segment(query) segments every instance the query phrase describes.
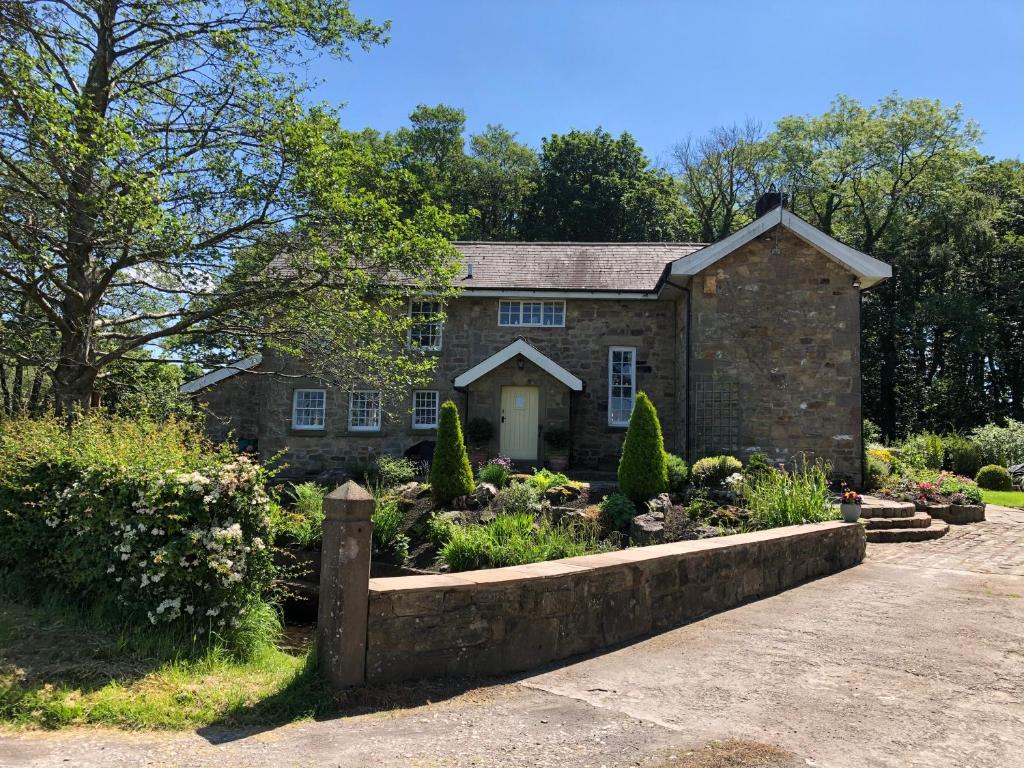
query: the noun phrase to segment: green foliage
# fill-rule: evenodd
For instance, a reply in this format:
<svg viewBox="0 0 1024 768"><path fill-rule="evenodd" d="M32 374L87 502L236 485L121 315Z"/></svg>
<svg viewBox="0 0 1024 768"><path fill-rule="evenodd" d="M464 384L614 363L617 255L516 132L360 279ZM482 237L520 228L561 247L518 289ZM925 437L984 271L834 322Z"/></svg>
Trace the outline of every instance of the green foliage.
<svg viewBox="0 0 1024 768"><path fill-rule="evenodd" d="M654 405L645 393L638 392L624 441L618 469L618 484L620 492L639 503L668 489L668 477L662 431Z"/></svg>
<svg viewBox="0 0 1024 768"><path fill-rule="evenodd" d="M454 572L517 565L583 555L603 550L595 524L577 520L571 524L555 524L546 518L535 524L533 514L505 514L488 523L461 526L455 524L448 530L449 538L440 551L440 558Z"/></svg>
<svg viewBox="0 0 1024 768"><path fill-rule="evenodd" d="M216 636L242 653L249 619L259 614L273 575L270 553L272 503L265 487L269 473L246 457L209 449L198 435L174 422L160 424L97 418L82 420L70 433L54 420L3 422L0 426L0 566L17 580L35 583L42 578L53 588L84 603L98 605L131 624L149 623L176 635Z"/></svg>
<svg viewBox="0 0 1024 768"><path fill-rule="evenodd" d="M528 482L513 482L500 491L493 504L494 509L498 512L504 514L536 514L540 509L541 491L534 485Z"/></svg>
<svg viewBox="0 0 1024 768"><path fill-rule="evenodd" d="M983 489L997 491L1013 491L1012 477L1004 466L991 464L983 467L979 470L975 479L978 486Z"/></svg>
<svg viewBox="0 0 1024 768"><path fill-rule="evenodd" d="M727 477L742 470L743 466L739 460L731 456L723 455L703 458L694 463L691 469L691 479L696 485L707 488L716 487L722 484Z"/></svg>
<svg viewBox="0 0 1024 768"><path fill-rule="evenodd" d="M293 501L291 509L275 508L272 518L275 537L288 536L304 547L309 548L319 545L322 538L323 510L323 500L328 490L314 482L308 482L295 485L290 490Z"/></svg>
<svg viewBox="0 0 1024 768"><path fill-rule="evenodd" d="M494 428L491 421L482 417L473 417L467 421L465 438L466 437L467 444L475 448L482 448L486 446L492 438L494 433Z"/></svg>
<svg viewBox="0 0 1024 768"><path fill-rule="evenodd" d="M977 483L969 478L951 474L947 472L942 472L936 478L934 483L938 490L944 497L948 497L951 503L966 504L976 504L981 502L982 495Z"/></svg>
<svg viewBox="0 0 1024 768"><path fill-rule="evenodd" d="M881 444L882 436L881 431L877 424L869 419L864 419L862 427L862 436L864 445Z"/></svg>
<svg viewBox="0 0 1024 768"><path fill-rule="evenodd" d="M571 434L569 430L563 427L552 427L544 431L544 439L546 444L554 451L563 451L569 448L571 441Z"/></svg>
<svg viewBox="0 0 1024 768"><path fill-rule="evenodd" d="M976 428L971 434L971 438L978 443L983 451L987 461L1008 466L1024 463L1024 421L1016 421L1012 419L1007 419L1004 427L991 424Z"/></svg>
<svg viewBox="0 0 1024 768"><path fill-rule="evenodd" d="M865 452L864 463L864 491L876 490L883 487L891 470L890 466L875 456Z"/></svg>
<svg viewBox="0 0 1024 768"><path fill-rule="evenodd" d="M605 497L600 503L600 515L603 526L610 531L620 531L625 529L637 514L635 505L628 497L620 493L614 493Z"/></svg>
<svg viewBox="0 0 1024 768"><path fill-rule="evenodd" d="M376 558L397 564L403 564L408 556L410 540L404 532L404 516L396 500L378 496L371 519L373 525L372 538L372 552Z"/></svg>
<svg viewBox="0 0 1024 768"><path fill-rule="evenodd" d="M572 482L565 474L553 472L545 468L534 471L527 482L542 494L550 488L569 484Z"/></svg>
<svg viewBox="0 0 1024 768"><path fill-rule="evenodd" d="M978 471L986 462L985 451L979 443L956 434L943 437L944 453L944 468L958 475L969 477L974 477Z"/></svg>
<svg viewBox="0 0 1024 768"><path fill-rule="evenodd" d="M742 488L744 506L749 509L760 527L769 528L837 519L838 514L834 506L829 486L830 467L819 460L812 463L802 461L791 471L778 469L749 478Z"/></svg>
<svg viewBox="0 0 1024 768"><path fill-rule="evenodd" d="M380 455L375 462L375 472L377 484L383 489L390 489L416 479L419 469L418 465L407 457L395 457L387 455Z"/></svg>
<svg viewBox="0 0 1024 768"><path fill-rule="evenodd" d="M923 433L909 437L901 446L900 455L911 467L921 469L929 469L938 470L942 468L945 456L945 450L942 438L934 433Z"/></svg>
<svg viewBox="0 0 1024 768"><path fill-rule="evenodd" d="M665 461L668 480L668 490L674 492L679 492L684 490L688 481L689 471L687 464L682 458L676 455L666 453Z"/></svg>
<svg viewBox="0 0 1024 768"><path fill-rule="evenodd" d="M443 513L435 513L427 520L427 539L438 549L442 548L452 538L454 529L459 525Z"/></svg>
<svg viewBox="0 0 1024 768"><path fill-rule="evenodd" d="M479 469L477 474L479 482L489 483L500 489L505 486L512 471L511 461L503 457L499 457L482 465Z"/></svg>
<svg viewBox="0 0 1024 768"><path fill-rule="evenodd" d="M435 450L430 472L430 481L432 496L439 505L449 504L454 498L472 493L474 488L473 476L462 434L458 410L454 402L448 400L441 405Z"/></svg>
<svg viewBox="0 0 1024 768"><path fill-rule="evenodd" d="M765 453L754 453L749 458L743 470L743 475L748 478L751 478L764 473L775 470Z"/></svg>

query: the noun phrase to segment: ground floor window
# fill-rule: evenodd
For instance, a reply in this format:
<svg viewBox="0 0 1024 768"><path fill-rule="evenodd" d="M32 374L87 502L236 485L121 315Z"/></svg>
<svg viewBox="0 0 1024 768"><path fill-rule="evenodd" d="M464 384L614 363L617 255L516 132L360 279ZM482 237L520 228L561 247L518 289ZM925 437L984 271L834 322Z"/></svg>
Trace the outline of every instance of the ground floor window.
<svg viewBox="0 0 1024 768"><path fill-rule="evenodd" d="M609 389L608 414L608 423L612 426L627 426L629 421L635 397L636 385L636 349L631 347L610 347L609 352L608 381Z"/></svg>
<svg viewBox="0 0 1024 768"><path fill-rule="evenodd" d="M435 391L414 391L413 396L413 411L412 426L416 429L429 429L437 427L438 417L438 406L439 394Z"/></svg>
<svg viewBox="0 0 1024 768"><path fill-rule="evenodd" d="M298 430L323 430L325 426L326 391L321 389L296 389L293 394L292 428Z"/></svg>
<svg viewBox="0 0 1024 768"><path fill-rule="evenodd" d="M354 431L378 431L381 426L381 406L380 393L376 391L364 390L351 392L349 402L349 430Z"/></svg>

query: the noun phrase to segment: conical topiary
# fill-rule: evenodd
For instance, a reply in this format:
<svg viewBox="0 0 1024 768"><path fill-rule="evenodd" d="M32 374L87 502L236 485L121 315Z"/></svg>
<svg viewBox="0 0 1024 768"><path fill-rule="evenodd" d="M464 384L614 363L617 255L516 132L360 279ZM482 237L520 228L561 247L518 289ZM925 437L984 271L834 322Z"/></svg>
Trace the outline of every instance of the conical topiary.
<svg viewBox="0 0 1024 768"><path fill-rule="evenodd" d="M655 407L645 393L639 392L635 401L624 443L618 470L619 491L638 504L668 490L668 476L662 432Z"/></svg>
<svg viewBox="0 0 1024 768"><path fill-rule="evenodd" d="M472 471L464 441L457 406L450 399L441 405L435 449L430 471L431 494L437 504L447 504L457 497L473 493L474 483Z"/></svg>

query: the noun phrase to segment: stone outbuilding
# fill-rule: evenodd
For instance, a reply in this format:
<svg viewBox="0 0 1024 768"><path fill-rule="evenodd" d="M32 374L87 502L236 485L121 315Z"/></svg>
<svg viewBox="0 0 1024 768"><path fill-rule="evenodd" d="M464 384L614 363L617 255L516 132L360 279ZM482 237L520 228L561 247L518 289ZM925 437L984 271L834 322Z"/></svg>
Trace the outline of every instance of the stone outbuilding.
<svg viewBox="0 0 1024 768"><path fill-rule="evenodd" d="M839 242L779 206L717 243L576 243L456 242L463 259L459 296L444 307L445 321L414 324L409 343L437 358L431 383L408 393L407 402L392 406L370 389L342 391L309 379L246 375L281 364L258 355L209 373L182 387L205 404L212 438L231 438L267 457L285 449L292 478L341 476L353 462L377 455L430 452L441 402L451 399L458 404L464 421L480 417L493 424L493 436L485 452L539 467L547 460L546 434L559 427L571 434L570 462L575 468L614 471L636 392L646 391L658 410L668 450L691 460L726 452L742 459L758 451L776 462L791 462L801 454L830 460L836 475L859 485L862 471L861 402L861 292L892 275L890 266ZM429 300L412 299L410 316L429 318L438 310Z"/></svg>

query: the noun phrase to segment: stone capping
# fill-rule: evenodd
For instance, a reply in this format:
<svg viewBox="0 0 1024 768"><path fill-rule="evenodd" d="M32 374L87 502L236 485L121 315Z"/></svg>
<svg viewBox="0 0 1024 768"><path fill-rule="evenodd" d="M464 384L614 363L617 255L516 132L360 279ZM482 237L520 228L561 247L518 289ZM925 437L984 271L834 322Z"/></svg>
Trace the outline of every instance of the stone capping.
<svg viewBox="0 0 1024 768"><path fill-rule="evenodd" d="M622 565L677 557L693 553L732 548L738 545L817 535L824 531L855 526L860 523L831 522L788 526L768 530L703 539L629 548L616 551L523 565L446 574L372 578L369 582L370 593L407 592L441 589L446 590L471 589L483 584L495 586L602 570Z"/></svg>
<svg viewBox="0 0 1024 768"><path fill-rule="evenodd" d="M528 670L555 661L639 639L839 571L863 561L867 540L862 524L835 521L701 540L662 544L520 566L456 573L370 579L368 587L365 681L375 684L434 677L492 676Z"/></svg>

